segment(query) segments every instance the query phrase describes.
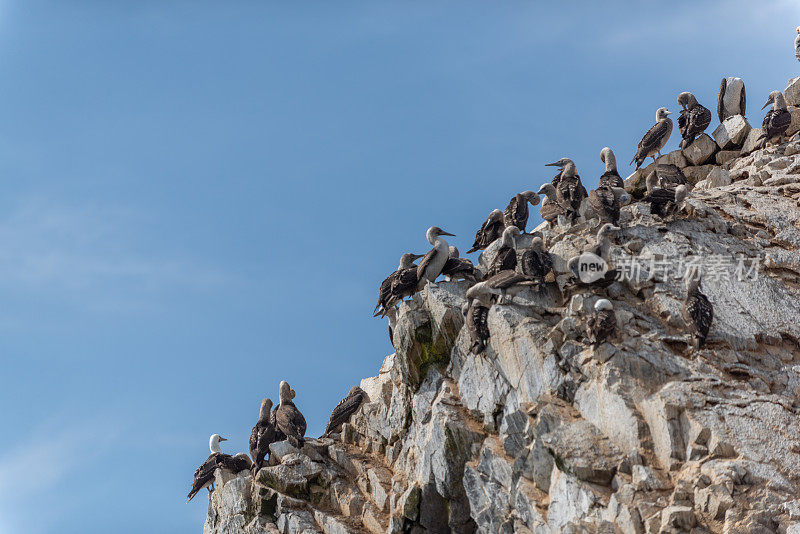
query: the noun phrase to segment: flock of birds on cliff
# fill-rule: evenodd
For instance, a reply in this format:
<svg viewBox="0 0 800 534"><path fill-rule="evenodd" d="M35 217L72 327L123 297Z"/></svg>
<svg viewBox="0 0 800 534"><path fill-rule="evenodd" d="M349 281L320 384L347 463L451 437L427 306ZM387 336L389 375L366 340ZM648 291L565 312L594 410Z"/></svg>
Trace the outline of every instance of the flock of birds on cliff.
<svg viewBox="0 0 800 534"><path fill-rule="evenodd" d="M569 227L580 221L597 221L598 228L593 244L583 249L607 261L612 234L619 230L620 207L632 201L618 172L614 152L606 146L599 155L605 167L596 189L587 193L572 159L564 158L546 165L559 168L559 173L536 192L524 191L513 197L504 211L493 210L477 231L474 242L468 253L484 250L499 239L502 243L484 274L441 236L453 236L435 225L427 230L426 237L432 248L424 255L404 253L397 269L381 283L374 316L393 315L401 302L435 281L441 275L448 280L467 280L470 284L462 310L471 340L470 351L476 354L483 352L489 340L488 314L490 306L510 303L517 294L527 288L540 289L555 282L553 262L540 235L533 235L530 246L518 256L517 238L526 232L530 205L537 206L542 195L541 217L551 226ZM187 503L204 487L212 492L217 468L234 474L249 469L254 476L267 461L271 444L285 440L295 448L304 447L306 421L294 403L295 392L285 380L279 383L279 405L273 410L272 399L262 400L258 419L250 434L249 454L223 454L219 444L227 439L213 433L209 441L210 455L195 472L192 487L187 497ZM646 177L647 193L639 200L650 205L650 212L666 221L683 212L689 184L680 168L671 164L658 164ZM696 350L704 345L713 320L713 305L701 291L699 273L687 274L685 281L687 293L681 308L686 327ZM711 111L699 103L691 92L682 92L676 99L681 108L678 125L681 136L680 149L686 149L711 123ZM655 162L671 135L673 127L669 109L661 107L656 111L656 123L643 135L632 161L638 170L649 156ZM776 138L781 144L792 119L781 91L772 91L762 109L771 106L763 121L759 145L763 147ZM585 324L586 339L593 347L602 343L616 332L617 321L613 305L607 298L599 298ZM720 123L732 116L746 114L745 88L742 79L731 77L722 80L717 99L717 112ZM333 410L323 437L337 431L354 414L366 397L365 392L355 385ZM578 273L578 256L567 263L572 273L570 285L574 287L604 289L615 281L618 273L612 267L600 278L591 282L582 281ZM796 58L800 61L800 25L794 42ZM389 335L393 344L393 334L390 326Z"/></svg>

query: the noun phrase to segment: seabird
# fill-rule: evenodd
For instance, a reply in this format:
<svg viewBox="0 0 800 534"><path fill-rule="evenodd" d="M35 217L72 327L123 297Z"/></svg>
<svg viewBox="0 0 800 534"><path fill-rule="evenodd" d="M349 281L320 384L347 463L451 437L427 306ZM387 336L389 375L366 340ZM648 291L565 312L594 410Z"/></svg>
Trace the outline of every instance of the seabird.
<svg viewBox="0 0 800 534"><path fill-rule="evenodd" d="M621 205L624 205L630 202L630 197L623 188L606 185L600 185L597 189L590 191L588 202L592 210L602 222L609 222L616 226L619 222L619 218Z"/></svg>
<svg viewBox="0 0 800 534"><path fill-rule="evenodd" d="M718 120L721 122L732 116L739 115L745 116L746 112L746 95L744 83L741 78L734 77L722 78L718 94L717 105Z"/></svg>
<svg viewBox="0 0 800 534"><path fill-rule="evenodd" d="M614 333L617 325L616 315L611 302L607 299L599 299L594 306L594 313L588 317L586 324L586 332L589 342L594 346L601 344Z"/></svg>
<svg viewBox="0 0 800 534"><path fill-rule="evenodd" d="M339 430L343 423L347 422L360 406L366 397L366 393L358 386L353 386L350 390L347 396L340 401L333 410L331 414L324 433L322 437L326 437L331 434Z"/></svg>
<svg viewBox="0 0 800 534"><path fill-rule="evenodd" d="M639 168L647 157L652 157L655 163L656 155L661 156L661 150L666 144L672 132L673 125L672 120L667 116L672 113L666 108L662 107L657 110L656 115L656 123L646 133L638 145L637 151L631 163L636 162L636 168Z"/></svg>
<svg viewBox="0 0 800 534"><path fill-rule="evenodd" d="M678 185L685 185L688 183L686 179L685 175L679 167L673 164L656 164L654 170L650 172L656 174L658 187L659 186L666 189L674 190Z"/></svg>
<svg viewBox="0 0 800 534"><path fill-rule="evenodd" d="M295 393L286 381L281 381L279 387L279 404L275 411L274 417L276 427L289 442L293 446L299 449L303 447L304 443L304 438L307 426L304 418L293 402Z"/></svg>
<svg viewBox="0 0 800 534"><path fill-rule="evenodd" d="M514 271L507 270L499 273L471 287L466 294L467 298L478 298L483 291L499 296L498 304L505 304L507 299L513 302L513 298L520 292L528 287L536 286L540 283L531 277Z"/></svg>
<svg viewBox="0 0 800 534"><path fill-rule="evenodd" d="M504 270L514 270L517 264L516 241L516 236L522 235L520 231L516 226L507 226L503 232L501 245L487 271L486 277L488 278Z"/></svg>
<svg viewBox="0 0 800 534"><path fill-rule="evenodd" d="M610 250L611 246L610 235L621 229L609 223L605 223L599 228L597 233L593 240L583 249L582 253L590 253L596 255L608 264L610 257ZM606 288L615 282L618 276L618 271L614 268L609 268L605 273L602 278L591 282L584 282L580 277L579 269L580 255L570 258L567 264L573 275L571 282L575 285L582 287L595 287Z"/></svg>
<svg viewBox="0 0 800 534"><path fill-rule="evenodd" d="M493 242L501 237L505 225L504 220L504 215L502 211L494 209L476 233L475 240L472 248L466 253L471 253L480 250L484 250Z"/></svg>
<svg viewBox="0 0 800 534"><path fill-rule="evenodd" d="M449 244L440 236L455 236L435 226L429 228L426 233L426 238L433 247L420 261L417 270L417 276L418 282L417 289L420 290L429 282L433 283L437 277L441 274L442 270L450 255Z"/></svg>
<svg viewBox="0 0 800 534"><path fill-rule="evenodd" d="M475 269L473 264L469 259L461 258L458 249L454 246L449 246L449 256L441 272L446 280L457 280L461 279L475 282L477 278Z"/></svg>
<svg viewBox="0 0 800 534"><path fill-rule="evenodd" d="M401 256L399 265L396 271L389 275L381 284L379 294L378 302L375 308L374 316L385 316L387 311L406 297L414 293L417 287L417 266L413 264L415 260L424 256L411 253L406 253Z"/></svg>
<svg viewBox="0 0 800 534"><path fill-rule="evenodd" d="M678 125L682 140L680 144L681 149L688 147L694 140L699 135L704 132L710 123L711 119L711 113L709 109L699 104L695 96L689 92L682 92L677 98L677 103L682 107L678 121Z"/></svg>
<svg viewBox="0 0 800 534"><path fill-rule="evenodd" d="M202 488L208 488L211 493L215 477L215 472L217 468L221 468L233 473L251 469L252 463L245 453L240 453L233 456L222 452L219 443L227 440L218 434L212 434L209 441L209 447L211 454L195 472L192 487L187 497L187 504Z"/></svg>
<svg viewBox="0 0 800 534"><path fill-rule="evenodd" d="M255 471L260 468L269 451L270 444L279 440L279 436L275 426L272 411L273 403L271 399L267 398L262 400L258 421L252 429L249 442L249 449Z"/></svg>
<svg viewBox="0 0 800 534"><path fill-rule="evenodd" d="M524 252L520 260L520 266L522 273L534 279L544 282L553 282L555 279L555 274L553 270L553 263L552 258L548 252L544 250L544 243L541 237L535 236L531 243L531 247Z"/></svg>
<svg viewBox="0 0 800 534"><path fill-rule="evenodd" d="M490 337L490 332L488 326L488 318L489 308L483 304L479 298L474 298L466 302L462 306L462 312L465 318L465 323L471 340L470 352L477 355L484 351Z"/></svg>
<svg viewBox="0 0 800 534"><path fill-rule="evenodd" d="M619 174L617 168L616 158L612 150L608 147L604 147L601 151L600 156L601 160L605 165L605 171L600 178L599 183L600 186L606 185L623 188L624 184L623 180Z"/></svg>
<svg viewBox="0 0 800 534"><path fill-rule="evenodd" d="M505 225L512 225L516 227L524 234L529 216L529 211L528 204L535 206L539 204L540 199L538 195L532 191L528 190L517 194L511 199L504 212Z"/></svg>
<svg viewBox="0 0 800 534"><path fill-rule="evenodd" d="M800 25L799 27L798 25L797 30L798 35L796 37L794 42L795 46L795 55L799 62L800 60Z"/></svg>
<svg viewBox="0 0 800 534"><path fill-rule="evenodd" d="M780 91L772 91L761 110L772 104L772 109L768 111L763 121L762 126L763 132L758 140L763 148L773 137L779 137L779 144L783 142L784 135L791 123L791 113L788 111L786 102L783 95Z"/></svg>
<svg viewBox="0 0 800 534"><path fill-rule="evenodd" d="M554 186L556 190L556 197L559 201L567 210L566 216L574 223L580 213L581 203L588 197L587 192L582 184L575 165L571 159L567 158L562 158L555 162L544 165L547 166L554 166L560 168L561 172Z"/></svg>
<svg viewBox="0 0 800 534"><path fill-rule="evenodd" d="M674 214L677 205L684 201L686 196L686 187L682 188L680 194L677 188L674 190L665 189L658 186L658 176L653 172L649 174L646 181L647 187L647 193L641 200L650 204L650 208L651 214L657 215L663 219ZM679 198L678 194L683 195Z"/></svg>
<svg viewBox="0 0 800 534"><path fill-rule="evenodd" d="M545 195L545 199L541 202L540 213L543 219L548 222L551 226L557 224L562 224L560 218L564 218L564 225L566 222L567 210L558 199L556 189L552 184L548 183L542 185L538 192L539 195Z"/></svg>
<svg viewBox="0 0 800 534"><path fill-rule="evenodd" d="M699 288L701 280L699 276L692 276L687 273L685 284L686 284L687 294L683 304L682 312L685 323L692 337L693 342L696 349L701 348L705 342L713 320L713 306L705 295L701 293Z"/></svg>

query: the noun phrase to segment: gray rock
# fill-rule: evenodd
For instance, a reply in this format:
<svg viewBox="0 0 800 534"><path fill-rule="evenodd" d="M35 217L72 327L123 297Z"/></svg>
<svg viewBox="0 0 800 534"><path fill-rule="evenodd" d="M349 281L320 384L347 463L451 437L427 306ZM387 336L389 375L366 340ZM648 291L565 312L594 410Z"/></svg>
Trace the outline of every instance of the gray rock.
<svg viewBox="0 0 800 534"><path fill-rule="evenodd" d="M682 150L683 155L688 162L688 164L695 166L703 164L711 158L717 150L717 146L714 140L707 134L703 133L692 142L689 146Z"/></svg>
<svg viewBox="0 0 800 534"><path fill-rule="evenodd" d="M784 97L786 101L788 106L800 106L800 77L796 77L789 80L786 88L784 92Z"/></svg>
<svg viewBox="0 0 800 534"><path fill-rule="evenodd" d="M746 119L740 115L735 115L728 118L715 129L712 136L721 150L728 150L737 147L741 147L751 128Z"/></svg>

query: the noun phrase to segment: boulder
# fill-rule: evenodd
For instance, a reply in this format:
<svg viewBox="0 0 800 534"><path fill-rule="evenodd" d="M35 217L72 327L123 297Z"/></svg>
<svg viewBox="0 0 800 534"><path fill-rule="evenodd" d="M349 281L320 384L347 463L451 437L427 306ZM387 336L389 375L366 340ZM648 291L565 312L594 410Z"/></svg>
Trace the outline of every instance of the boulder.
<svg viewBox="0 0 800 534"><path fill-rule="evenodd" d="M714 140L707 134L703 133L698 137L687 147L682 150L683 155L691 166L701 165L710 159L717 150L717 146Z"/></svg>
<svg viewBox="0 0 800 534"><path fill-rule="evenodd" d="M744 117L740 115L736 115L728 118L715 129L712 136L721 150L728 150L737 147L741 147L751 129L750 125Z"/></svg>
<svg viewBox="0 0 800 534"><path fill-rule="evenodd" d="M786 101L788 106L800 106L800 77L796 77L789 80L786 88L784 92L784 97Z"/></svg>
<svg viewBox="0 0 800 534"><path fill-rule="evenodd" d="M714 167L709 173L706 179L706 188L722 187L723 186L730 185L731 181L729 172L725 169L721 167Z"/></svg>
<svg viewBox="0 0 800 534"><path fill-rule="evenodd" d="M717 164L722 165L728 164L729 162L733 161L741 155L741 150L726 150L724 151L720 151L716 153L715 160Z"/></svg>
<svg viewBox="0 0 800 534"><path fill-rule="evenodd" d="M715 165L702 165L700 166L690 166L683 169L684 174L688 182L695 185L701 180L705 180L712 169L716 167Z"/></svg>
<svg viewBox="0 0 800 534"><path fill-rule="evenodd" d="M742 156L750 154L758 148L759 141L758 141L763 132L763 128L754 128L749 131L744 143L742 147L740 152Z"/></svg>

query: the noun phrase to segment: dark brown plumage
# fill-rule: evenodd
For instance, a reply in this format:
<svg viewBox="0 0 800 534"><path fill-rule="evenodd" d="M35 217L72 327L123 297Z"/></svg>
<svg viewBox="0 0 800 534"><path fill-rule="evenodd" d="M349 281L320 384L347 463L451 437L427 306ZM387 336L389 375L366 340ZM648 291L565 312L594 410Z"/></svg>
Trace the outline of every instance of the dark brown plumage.
<svg viewBox="0 0 800 534"><path fill-rule="evenodd" d="M387 311L399 302L404 298L414 293L417 287L417 267L413 265L414 261L423 256L406 252L401 258L399 268L382 281L379 291L378 302L374 311L374 316L385 316Z"/></svg>
<svg viewBox="0 0 800 534"><path fill-rule="evenodd" d="M762 147L774 137L780 137L779 142L782 142L784 136L791 123L791 114L788 110L783 94L779 91L774 91L770 93L769 98L764 106L764 108L772 103L772 108L767 113L763 121L762 126L763 132L758 140Z"/></svg>
<svg viewBox="0 0 800 534"><path fill-rule="evenodd" d="M472 299L466 306L465 321L471 341L470 352L474 354L479 354L483 352L487 345L490 335L488 324L488 317L489 309L480 302L479 299Z"/></svg>
<svg viewBox="0 0 800 534"><path fill-rule="evenodd" d="M656 123L647 131L638 145L636 153L631 163L636 163L636 168L639 168L647 157L652 157L654 161L656 152L660 155L660 151L665 145L671 134L673 125L671 119L667 118L670 112L665 108L659 108L656 117Z"/></svg>
<svg viewBox="0 0 800 534"><path fill-rule="evenodd" d="M603 186L618 187L623 188L624 184L623 180L616 170L611 170L603 173L600 178L598 186Z"/></svg>
<svg viewBox="0 0 800 534"><path fill-rule="evenodd" d="M220 452L213 452L209 456L194 473L192 486L190 491L187 496L187 504L201 489L213 485L216 469L221 468L235 474L242 471L251 469L252 463L250 459L243 453L232 455ZM219 439L224 442L224 437Z"/></svg>
<svg viewBox="0 0 800 534"><path fill-rule="evenodd" d="M589 205L596 215L600 218L602 222L610 222L617 226L619 221L620 211L620 203L612 188L608 186L600 186L596 189L589 192Z"/></svg>
<svg viewBox="0 0 800 534"><path fill-rule="evenodd" d="M477 280L477 273L472 262L468 259L459 257L459 250L455 247L450 245L450 254L441 272L442 275L456 280L461 279L467 280L473 282Z"/></svg>
<svg viewBox="0 0 800 534"><path fill-rule="evenodd" d="M272 411L273 402L269 399L264 399L261 405L259 418L255 426L252 428L249 443L249 448L250 454L255 470L258 470L262 465L264 460L269 452L269 445L279 440L279 434L275 426Z"/></svg>
<svg viewBox="0 0 800 534"><path fill-rule="evenodd" d="M359 386L354 386L349 392L347 396L340 401L332 411L323 436L324 437L339 430L343 423L347 422L350 418L358 409L366 398L366 394Z"/></svg>
<svg viewBox="0 0 800 534"><path fill-rule="evenodd" d="M599 345L606 341L614 332L617 325L617 321L615 312L609 301L605 299L600 299L595 305L594 313L587 318L586 327L586 333L588 341L594 346Z"/></svg>
<svg viewBox="0 0 800 534"><path fill-rule="evenodd" d="M514 226L520 229L521 232L525 232L527 223L529 216L529 212L528 203L535 205L539 203L539 198L533 191L525 191L514 196L510 201L504 212L504 219L507 226Z"/></svg>
<svg viewBox="0 0 800 534"><path fill-rule="evenodd" d="M711 122L711 114L710 110L699 104L693 94L685 92L678 95L678 102L682 107L678 121L678 125L682 140L680 146L682 149L688 147L694 140L699 135L704 132Z"/></svg>
<svg viewBox="0 0 800 534"><path fill-rule="evenodd" d="M553 265L552 258L548 252L543 249L542 239L539 237L535 237L530 248L526 250L521 256L519 266L522 273L541 282L550 282L554 281L555 277L553 270Z"/></svg>
<svg viewBox="0 0 800 534"><path fill-rule="evenodd" d="M713 307L706 295L699 290L700 282L699 278L689 276L686 281L687 291L687 295L683 303L682 312L683 317L696 349L700 349L704 344L707 338L713 319Z"/></svg>
<svg viewBox="0 0 800 534"><path fill-rule="evenodd" d="M302 448L304 444L304 438L307 426L304 418L293 402L294 392L285 381L282 381L279 388L280 402L275 411L275 423L276 427L281 433L288 440L290 444L297 448Z"/></svg>
<svg viewBox="0 0 800 534"><path fill-rule="evenodd" d="M656 164L655 168L652 172L656 173L657 183L661 188L673 190L680 185L686 185L687 181L685 175L679 167L673 164Z"/></svg>
<svg viewBox="0 0 800 534"><path fill-rule="evenodd" d="M481 226L477 232L472 248L467 252L470 253L487 248L491 243L500 238L505 227L503 211L498 210L493 210L487 219Z"/></svg>

